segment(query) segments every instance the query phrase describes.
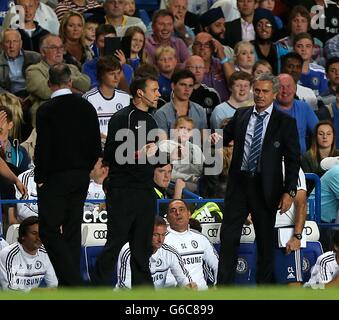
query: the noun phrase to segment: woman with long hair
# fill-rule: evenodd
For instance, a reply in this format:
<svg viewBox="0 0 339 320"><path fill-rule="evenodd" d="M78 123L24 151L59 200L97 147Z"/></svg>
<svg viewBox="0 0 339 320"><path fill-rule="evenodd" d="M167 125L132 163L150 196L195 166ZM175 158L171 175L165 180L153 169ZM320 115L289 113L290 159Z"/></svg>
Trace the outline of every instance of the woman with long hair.
<svg viewBox="0 0 339 320"><path fill-rule="evenodd" d="M73 11L71 11L66 13L61 21L59 33L65 48L64 53L64 61L69 64L73 64L77 66L80 71L83 64L87 61L91 60L93 57L91 50L85 45L84 36L84 27L85 23L84 19L82 15Z"/></svg>
<svg viewBox="0 0 339 320"><path fill-rule="evenodd" d="M315 127L313 132L312 141L310 149L306 152L302 158L301 167L305 173L315 173L320 177L326 172L321 168L320 163L324 158L328 157L332 157L339 156L339 151L336 147L335 129L332 122L329 120L319 121ZM314 184L312 181L307 181L307 188L308 194L313 190Z"/></svg>
<svg viewBox="0 0 339 320"><path fill-rule="evenodd" d="M339 155L339 151L336 147L335 142L336 141L335 137L336 133L332 122L328 120L324 120L319 122L315 127L312 138L311 148L306 152L302 159L302 168L305 173L309 172L315 173L320 177L326 172L320 167L320 163L324 158L337 156Z"/></svg>
<svg viewBox="0 0 339 320"><path fill-rule="evenodd" d="M131 27L130 27L126 30L125 37L131 37L131 50L130 57L126 57L127 61L127 63L131 65L134 71L138 68L139 65L149 62L147 60L147 55L145 49L144 51L145 43L145 34L143 30L139 27L137 26L133 26Z"/></svg>

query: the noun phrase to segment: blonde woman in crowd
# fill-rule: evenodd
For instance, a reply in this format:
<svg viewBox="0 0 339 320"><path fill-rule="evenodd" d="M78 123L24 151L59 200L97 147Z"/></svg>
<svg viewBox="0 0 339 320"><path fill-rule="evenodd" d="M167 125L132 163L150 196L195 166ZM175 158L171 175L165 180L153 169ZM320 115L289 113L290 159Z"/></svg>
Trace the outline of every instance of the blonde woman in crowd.
<svg viewBox="0 0 339 320"><path fill-rule="evenodd" d="M71 11L66 13L61 21L60 30L59 34L61 38L64 45L64 59L65 63L76 65L80 71L82 66L82 65L93 58L91 50L84 44L84 28L85 22L83 16L79 13Z"/></svg>

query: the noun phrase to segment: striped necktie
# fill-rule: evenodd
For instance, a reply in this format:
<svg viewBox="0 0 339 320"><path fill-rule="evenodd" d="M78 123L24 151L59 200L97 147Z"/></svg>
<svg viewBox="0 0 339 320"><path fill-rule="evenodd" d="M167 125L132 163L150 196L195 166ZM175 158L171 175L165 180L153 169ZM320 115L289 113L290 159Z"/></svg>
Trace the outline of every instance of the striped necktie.
<svg viewBox="0 0 339 320"><path fill-rule="evenodd" d="M258 160L261 152L262 144L262 143L263 121L268 114L266 111L265 113L260 115L261 114L255 113L255 114L257 118L256 119L255 127L251 145L250 149L250 153L248 157L247 165L248 167L248 171L253 173L256 169L258 164Z"/></svg>

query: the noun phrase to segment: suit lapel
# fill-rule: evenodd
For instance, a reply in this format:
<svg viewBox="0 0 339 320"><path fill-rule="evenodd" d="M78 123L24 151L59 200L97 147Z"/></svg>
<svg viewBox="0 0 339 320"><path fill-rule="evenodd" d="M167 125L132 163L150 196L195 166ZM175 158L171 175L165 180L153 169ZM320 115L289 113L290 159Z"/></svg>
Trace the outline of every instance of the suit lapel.
<svg viewBox="0 0 339 320"><path fill-rule="evenodd" d="M265 150L266 145L270 142L270 139L274 136L273 132L274 133L279 123L277 115L277 110L273 107L272 111L268 124L265 134L263 143L262 148L262 150Z"/></svg>
<svg viewBox="0 0 339 320"><path fill-rule="evenodd" d="M239 145L239 150L244 150L244 146L246 133L248 124L253 111L253 108L255 107L251 107L245 112L241 115L240 122L239 140L241 143L240 147Z"/></svg>

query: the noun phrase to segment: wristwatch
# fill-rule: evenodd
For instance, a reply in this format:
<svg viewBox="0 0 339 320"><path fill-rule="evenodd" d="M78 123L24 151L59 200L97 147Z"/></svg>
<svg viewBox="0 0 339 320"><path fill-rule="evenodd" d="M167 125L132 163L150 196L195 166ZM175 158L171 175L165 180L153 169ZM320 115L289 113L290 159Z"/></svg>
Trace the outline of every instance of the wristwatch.
<svg viewBox="0 0 339 320"><path fill-rule="evenodd" d="M290 190L286 193L288 193L290 197L294 198L296 195L296 190L292 190L294 189Z"/></svg>
<svg viewBox="0 0 339 320"><path fill-rule="evenodd" d="M300 233L296 233L292 235L299 240L302 240L302 234Z"/></svg>
<svg viewBox="0 0 339 320"><path fill-rule="evenodd" d="M184 35L185 40L186 39L189 39L190 37L189 33L186 32Z"/></svg>

